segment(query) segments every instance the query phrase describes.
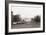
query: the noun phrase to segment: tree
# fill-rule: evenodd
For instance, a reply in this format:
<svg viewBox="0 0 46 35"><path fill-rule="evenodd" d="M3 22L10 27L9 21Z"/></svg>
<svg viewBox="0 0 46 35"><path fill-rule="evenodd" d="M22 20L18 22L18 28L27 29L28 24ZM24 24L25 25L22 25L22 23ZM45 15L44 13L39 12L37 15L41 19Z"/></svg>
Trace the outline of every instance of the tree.
<svg viewBox="0 0 46 35"><path fill-rule="evenodd" d="M21 20L20 15L14 15L13 18L13 22L17 22Z"/></svg>
<svg viewBox="0 0 46 35"><path fill-rule="evenodd" d="M35 22L40 22L40 16L38 14L34 19Z"/></svg>

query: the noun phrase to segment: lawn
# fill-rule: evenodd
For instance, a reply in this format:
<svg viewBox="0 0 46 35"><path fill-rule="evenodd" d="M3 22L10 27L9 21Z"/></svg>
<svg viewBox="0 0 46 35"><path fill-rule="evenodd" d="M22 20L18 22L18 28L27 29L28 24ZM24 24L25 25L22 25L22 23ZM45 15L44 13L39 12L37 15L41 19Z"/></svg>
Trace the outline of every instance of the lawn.
<svg viewBox="0 0 46 35"><path fill-rule="evenodd" d="M27 23L23 24L12 24L11 27L13 29L24 28L39 28L40 27L40 23Z"/></svg>

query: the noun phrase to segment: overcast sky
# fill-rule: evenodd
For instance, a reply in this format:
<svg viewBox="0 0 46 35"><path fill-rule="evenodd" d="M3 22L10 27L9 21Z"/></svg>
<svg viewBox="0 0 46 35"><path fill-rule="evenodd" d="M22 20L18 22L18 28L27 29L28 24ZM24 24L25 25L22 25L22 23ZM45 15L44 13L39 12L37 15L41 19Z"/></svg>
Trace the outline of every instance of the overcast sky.
<svg viewBox="0 0 46 35"><path fill-rule="evenodd" d="M29 5L23 4L25 5L22 4L18 5L20 4L16 4L12 5L12 10L14 15L18 14L23 18L31 18L37 15L40 15L41 16L43 11L42 8L42 6L38 5Z"/></svg>

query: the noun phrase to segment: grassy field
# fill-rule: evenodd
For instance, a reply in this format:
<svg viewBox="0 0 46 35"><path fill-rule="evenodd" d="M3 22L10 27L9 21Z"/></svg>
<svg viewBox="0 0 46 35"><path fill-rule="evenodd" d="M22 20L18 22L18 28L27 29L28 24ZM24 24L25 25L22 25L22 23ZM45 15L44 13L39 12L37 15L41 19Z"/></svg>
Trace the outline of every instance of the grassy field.
<svg viewBox="0 0 46 35"><path fill-rule="evenodd" d="M23 24L12 24L11 27L13 29L24 28L39 28L40 27L40 23L27 23Z"/></svg>

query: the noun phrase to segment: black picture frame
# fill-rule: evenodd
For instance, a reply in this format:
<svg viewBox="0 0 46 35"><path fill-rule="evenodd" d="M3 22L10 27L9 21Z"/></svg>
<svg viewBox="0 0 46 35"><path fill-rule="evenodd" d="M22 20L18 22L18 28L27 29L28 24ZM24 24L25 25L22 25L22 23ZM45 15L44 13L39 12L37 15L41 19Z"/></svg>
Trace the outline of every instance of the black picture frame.
<svg viewBox="0 0 46 35"><path fill-rule="evenodd" d="M15 1L5 0L5 33L6 35L11 34L19 34L30 33L36 33L45 32L45 3L43 2L33 2L21 1ZM36 4L41 5L42 3L43 7L43 30L41 31L33 31L21 32L16 32L8 33L8 4L10 3L17 3L28 4Z"/></svg>

